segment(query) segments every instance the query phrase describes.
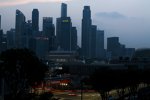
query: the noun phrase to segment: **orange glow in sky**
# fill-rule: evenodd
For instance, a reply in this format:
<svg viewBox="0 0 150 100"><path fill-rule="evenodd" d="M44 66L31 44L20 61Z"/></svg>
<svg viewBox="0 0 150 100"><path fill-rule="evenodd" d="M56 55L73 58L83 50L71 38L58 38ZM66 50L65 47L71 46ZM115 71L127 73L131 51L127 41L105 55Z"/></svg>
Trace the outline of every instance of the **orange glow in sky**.
<svg viewBox="0 0 150 100"><path fill-rule="evenodd" d="M49 2L59 2L70 1L72 0L12 0L14 1L11 0L9 1L3 1L1 2L0 0L0 7L5 6L11 6L24 4L31 3L37 3L42 2L40 3Z"/></svg>

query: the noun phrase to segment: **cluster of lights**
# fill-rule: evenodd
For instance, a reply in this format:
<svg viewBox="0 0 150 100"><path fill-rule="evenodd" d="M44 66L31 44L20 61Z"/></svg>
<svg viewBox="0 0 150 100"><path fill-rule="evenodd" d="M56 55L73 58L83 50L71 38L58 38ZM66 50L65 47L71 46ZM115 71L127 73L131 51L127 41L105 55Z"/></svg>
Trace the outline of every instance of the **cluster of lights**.
<svg viewBox="0 0 150 100"><path fill-rule="evenodd" d="M68 86L68 84L66 83L60 83L61 86Z"/></svg>

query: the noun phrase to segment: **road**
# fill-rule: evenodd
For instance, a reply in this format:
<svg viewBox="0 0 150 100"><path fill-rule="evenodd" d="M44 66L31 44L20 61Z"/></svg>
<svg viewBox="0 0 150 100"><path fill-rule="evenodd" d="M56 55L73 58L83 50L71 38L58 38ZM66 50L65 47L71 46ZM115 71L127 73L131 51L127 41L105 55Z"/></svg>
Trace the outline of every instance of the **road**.
<svg viewBox="0 0 150 100"><path fill-rule="evenodd" d="M61 99L59 100L81 100L81 93L79 92L70 92L72 93L68 92L56 92L55 94L54 92L54 97L59 98ZM83 92L82 99L83 100L100 100L100 96L99 93L93 92Z"/></svg>

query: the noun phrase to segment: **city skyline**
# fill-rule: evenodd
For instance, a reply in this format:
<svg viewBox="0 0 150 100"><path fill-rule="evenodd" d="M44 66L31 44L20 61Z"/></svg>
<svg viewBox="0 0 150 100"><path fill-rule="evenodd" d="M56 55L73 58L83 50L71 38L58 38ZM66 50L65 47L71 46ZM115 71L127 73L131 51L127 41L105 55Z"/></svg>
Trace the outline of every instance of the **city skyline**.
<svg viewBox="0 0 150 100"><path fill-rule="evenodd" d="M93 20L92 24L97 25L99 30L105 30L105 34L107 38L108 37L116 36L120 37L120 42L126 44L128 48L129 47L141 48L145 47L149 47L149 35L150 31L148 25L150 24L149 21L148 17L150 16L147 11L148 6L146 4L150 1L140 1L142 0L136 1L138 2L134 1L131 2L127 0L126 2L127 6L123 6L121 2L113 0L107 3L102 0L99 1L99 3L103 3L104 5L108 4L107 8L103 6L99 7L98 8L98 5L93 6L98 2L97 0L93 1L92 2L87 0L88 1L75 0L77 1L71 0L73 1L66 2L68 6L68 16L71 17L73 25L77 27L79 42L78 44L80 44L81 36L81 26L82 10L84 5L89 5L91 8L92 16L92 20ZM37 8L39 11L40 18L39 22L40 28L41 31L42 21L42 17L53 17L55 26L56 26L56 20L60 15L60 2L55 2L51 3L51 2L48 4L42 3L31 3L23 5L11 6L0 7L0 14L2 17L2 30L3 28L5 33L8 30L12 27L14 28L14 24L13 19L14 21L15 16L9 17L8 19L9 14L16 13L10 11L16 10L16 8L20 9L25 15L27 20L32 18L31 17L31 13L33 9L33 8ZM113 3L117 3L118 7L114 7L116 5ZM129 8L127 10L123 9L123 7ZM114 8L115 9L110 10L113 6ZM11 23L7 23L4 21L7 21ZM45 12L50 12L46 14L45 13ZM74 13L72 12L73 10L74 8ZM125 1L121 1L124 2L125 4ZM78 13L78 14L75 13L79 12ZM76 4L79 3L78 5ZM141 6L144 5L146 6ZM12 8L11 10L9 9ZM9 12L11 13L6 13ZM30 16L29 14L30 11ZM80 16L75 16L78 15ZM105 40L106 42L106 37ZM106 43L105 46L106 48Z"/></svg>

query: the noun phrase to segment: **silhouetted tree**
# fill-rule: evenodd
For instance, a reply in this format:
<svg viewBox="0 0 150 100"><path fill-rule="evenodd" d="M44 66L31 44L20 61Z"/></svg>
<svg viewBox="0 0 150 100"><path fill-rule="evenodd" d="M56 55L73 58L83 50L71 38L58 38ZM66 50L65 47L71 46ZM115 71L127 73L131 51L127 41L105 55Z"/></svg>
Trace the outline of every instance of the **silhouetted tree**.
<svg viewBox="0 0 150 100"><path fill-rule="evenodd" d="M99 92L102 98L102 100L108 100L108 97L109 91L115 88L116 88L116 82L115 78L116 76L116 72L115 74L112 70L108 69L100 69L98 70L90 77L92 85L95 90Z"/></svg>
<svg viewBox="0 0 150 100"><path fill-rule="evenodd" d="M43 80L45 73L47 70L47 66L40 61L33 52L32 52L27 49L13 49L9 50L2 52L0 56L0 60L3 61L3 65L1 67L0 65L1 77L3 77L5 81L5 86L6 86L8 91L12 98L12 100L19 96L20 95L26 93L24 92L28 93L29 92L29 88L35 84L35 82L41 82Z"/></svg>

